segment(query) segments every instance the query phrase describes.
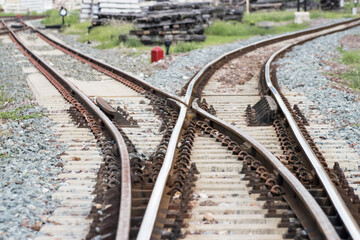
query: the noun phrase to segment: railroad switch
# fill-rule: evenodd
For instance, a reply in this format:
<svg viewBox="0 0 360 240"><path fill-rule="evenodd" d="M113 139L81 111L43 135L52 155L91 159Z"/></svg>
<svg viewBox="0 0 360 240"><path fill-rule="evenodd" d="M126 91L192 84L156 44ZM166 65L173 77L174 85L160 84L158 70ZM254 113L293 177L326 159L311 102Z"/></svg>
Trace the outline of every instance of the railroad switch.
<svg viewBox="0 0 360 240"><path fill-rule="evenodd" d="M97 103L101 110L106 114L111 117L112 120L116 122L119 127L138 127L136 120L135 120L126 113L126 111L118 108L119 111L115 110L111 105L102 98L100 97L99 96L96 100Z"/></svg>
<svg viewBox="0 0 360 240"><path fill-rule="evenodd" d="M271 125L273 122L275 118L278 108L276 103L274 99L270 96L263 96L252 108L249 104L246 110L246 113L248 125L252 126Z"/></svg>

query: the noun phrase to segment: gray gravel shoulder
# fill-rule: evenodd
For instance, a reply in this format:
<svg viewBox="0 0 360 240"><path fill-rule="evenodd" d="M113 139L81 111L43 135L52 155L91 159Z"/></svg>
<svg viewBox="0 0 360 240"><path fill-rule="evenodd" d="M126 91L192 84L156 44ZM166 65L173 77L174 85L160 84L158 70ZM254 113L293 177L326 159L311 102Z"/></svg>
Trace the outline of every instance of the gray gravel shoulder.
<svg viewBox="0 0 360 240"><path fill-rule="evenodd" d="M13 44L6 44L0 43L0 85L3 91L8 93L8 97L16 100L3 103L0 107L0 112L11 111L20 107L24 108L20 114L24 116L34 114L38 115L38 117L20 120L5 120L0 118L0 239L14 240L19 239L34 239L38 234L38 230L48 216L54 211L56 203L52 201L52 193L63 183L57 176L61 169L55 165L62 161L56 157L65 150L66 146L61 145L56 142L57 137L52 129L54 123L42 114L46 113L46 109L41 108L31 99L32 94L26 83L26 75L20 70L25 66L30 66L29 62L17 49Z"/></svg>
<svg viewBox="0 0 360 240"><path fill-rule="evenodd" d="M275 63L279 65L277 72L277 77L281 87L285 87L295 92L303 94L312 101L318 105L318 109L325 117L325 122L329 123L334 127L328 131L328 138L342 139L346 140L349 145L354 146L355 150L360 154L360 110L359 93L349 93L330 87L334 84L323 74L325 70L329 71L333 70L328 66L324 65L322 61L334 61L333 57L337 54L337 49L340 45L339 40L346 35L355 34L360 34L360 26L349 30L333 34L318 38L312 41L299 46L294 47L292 51L286 54L284 58L280 59ZM308 105L305 109L305 114L311 114L312 109ZM323 120L314 119L315 122L321 124Z"/></svg>

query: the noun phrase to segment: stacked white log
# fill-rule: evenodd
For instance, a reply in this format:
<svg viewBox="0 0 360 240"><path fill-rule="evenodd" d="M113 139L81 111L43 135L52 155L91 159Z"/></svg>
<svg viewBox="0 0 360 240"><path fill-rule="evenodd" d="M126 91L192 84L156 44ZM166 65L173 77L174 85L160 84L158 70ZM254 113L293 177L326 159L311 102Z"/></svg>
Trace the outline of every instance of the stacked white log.
<svg viewBox="0 0 360 240"><path fill-rule="evenodd" d="M102 14L106 14L111 13L109 14L125 13L134 12L132 13L137 13L141 12L140 6L140 2L142 2L142 0L98 0L99 4L100 13Z"/></svg>
<svg viewBox="0 0 360 240"><path fill-rule="evenodd" d="M82 0L53 0L53 7L56 9L60 9L61 5L62 6L67 9L80 9L81 7Z"/></svg>
<svg viewBox="0 0 360 240"><path fill-rule="evenodd" d="M53 8L53 4L52 0L5 0L2 5L3 8L6 13L23 13L36 12L41 13Z"/></svg>
<svg viewBox="0 0 360 240"><path fill-rule="evenodd" d="M146 5L153 4L142 0L82 0L81 11L80 17L82 21L89 19L98 19L100 15L113 16L124 14L136 14L141 13L141 6Z"/></svg>

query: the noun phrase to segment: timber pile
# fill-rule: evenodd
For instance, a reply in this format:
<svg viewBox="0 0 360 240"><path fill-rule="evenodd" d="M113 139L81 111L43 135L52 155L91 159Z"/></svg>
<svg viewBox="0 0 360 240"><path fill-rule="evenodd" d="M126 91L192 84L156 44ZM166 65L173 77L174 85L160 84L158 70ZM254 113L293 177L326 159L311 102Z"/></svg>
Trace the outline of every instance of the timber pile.
<svg viewBox="0 0 360 240"><path fill-rule="evenodd" d="M339 9L340 7L340 0L322 0L320 1L321 9L324 10L332 10Z"/></svg>
<svg viewBox="0 0 360 240"><path fill-rule="evenodd" d="M144 44L162 43L166 40L170 40L174 42L181 41L205 41L204 28L210 25L215 18L218 18L226 20L237 20L241 21L243 14L243 9L234 10L226 7L212 7L209 2L187 3L176 4L168 2L161 3L151 6L144 10L144 16L136 18L135 23L135 30L131 30L130 34L137 35Z"/></svg>

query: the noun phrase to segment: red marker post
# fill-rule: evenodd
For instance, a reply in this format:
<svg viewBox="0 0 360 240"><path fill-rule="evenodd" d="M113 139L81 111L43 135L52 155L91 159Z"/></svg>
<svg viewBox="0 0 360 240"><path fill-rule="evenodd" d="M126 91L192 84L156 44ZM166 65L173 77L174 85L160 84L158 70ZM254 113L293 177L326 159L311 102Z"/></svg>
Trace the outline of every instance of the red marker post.
<svg viewBox="0 0 360 240"><path fill-rule="evenodd" d="M151 63L156 62L164 58L164 53L162 49L159 47L158 46L154 47L151 51Z"/></svg>

